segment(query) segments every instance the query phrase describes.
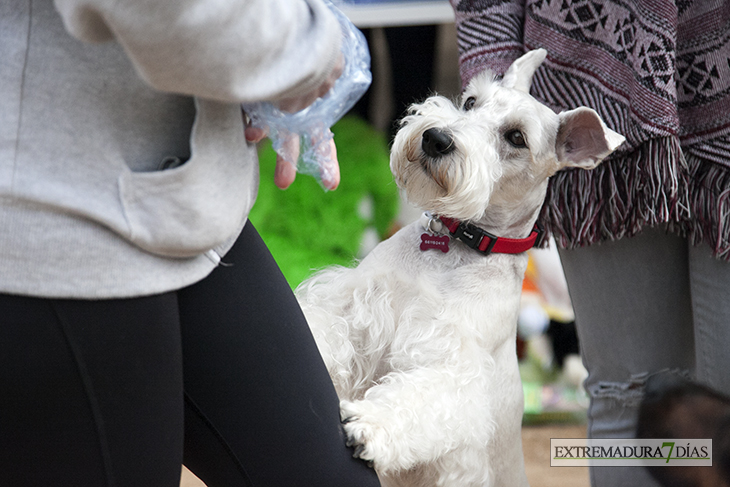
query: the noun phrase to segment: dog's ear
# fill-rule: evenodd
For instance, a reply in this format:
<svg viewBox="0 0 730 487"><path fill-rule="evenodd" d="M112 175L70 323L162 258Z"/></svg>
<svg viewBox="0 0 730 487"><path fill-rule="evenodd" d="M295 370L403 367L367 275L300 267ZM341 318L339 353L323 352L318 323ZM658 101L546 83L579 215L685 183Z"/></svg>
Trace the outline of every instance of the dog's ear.
<svg viewBox="0 0 730 487"><path fill-rule="evenodd" d="M576 109L559 113L559 126L556 144L556 152L558 161L562 167L577 167L585 169L591 169L595 167L624 142L625 138L621 135L608 128L599 116L594 110L585 107L581 107Z"/></svg>
<svg viewBox="0 0 730 487"><path fill-rule="evenodd" d="M502 87L513 88L522 92L529 93L532 81L533 75L544 60L547 54L546 49L535 49L528 52L516 60L512 64L505 73L501 83Z"/></svg>

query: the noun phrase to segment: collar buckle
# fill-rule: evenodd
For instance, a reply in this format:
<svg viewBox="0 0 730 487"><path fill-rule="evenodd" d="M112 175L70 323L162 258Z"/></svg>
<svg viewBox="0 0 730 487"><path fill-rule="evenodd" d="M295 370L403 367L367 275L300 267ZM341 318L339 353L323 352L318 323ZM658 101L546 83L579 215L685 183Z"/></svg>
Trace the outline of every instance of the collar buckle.
<svg viewBox="0 0 730 487"><path fill-rule="evenodd" d="M471 248L488 256L491 252L499 239L500 238L471 224L461 222L452 234L454 238L457 238ZM489 239L487 244L484 246L485 239Z"/></svg>
<svg viewBox="0 0 730 487"><path fill-rule="evenodd" d="M542 225L536 222L528 237L520 239L498 237L472 224L459 221L455 219L444 217L438 217L445 226L453 238L457 239L469 247L481 253L486 256L492 253L505 253L514 254L524 252L538 243L542 237L543 231Z"/></svg>

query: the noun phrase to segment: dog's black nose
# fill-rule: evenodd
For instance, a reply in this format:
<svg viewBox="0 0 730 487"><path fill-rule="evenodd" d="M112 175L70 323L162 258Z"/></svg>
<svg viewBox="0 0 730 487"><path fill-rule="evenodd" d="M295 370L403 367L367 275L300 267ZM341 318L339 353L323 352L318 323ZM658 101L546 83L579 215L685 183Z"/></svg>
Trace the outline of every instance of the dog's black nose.
<svg viewBox="0 0 730 487"><path fill-rule="evenodd" d="M444 156L452 152L455 148L454 140L450 134L436 128L430 128L423 133L422 138L422 149L429 157L438 158Z"/></svg>

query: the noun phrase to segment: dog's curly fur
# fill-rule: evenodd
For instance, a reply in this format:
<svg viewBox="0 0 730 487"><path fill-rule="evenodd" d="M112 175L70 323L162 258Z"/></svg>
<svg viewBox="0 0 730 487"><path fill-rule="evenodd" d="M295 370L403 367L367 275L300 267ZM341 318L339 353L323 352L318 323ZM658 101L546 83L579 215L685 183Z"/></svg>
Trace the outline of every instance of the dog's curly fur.
<svg viewBox="0 0 730 487"><path fill-rule="evenodd" d="M458 241L451 241L449 253L418 249L425 225L418 220L378 246L355 268L330 268L318 273L298 287L297 294L339 395L344 429L358 457L372 462L385 486L527 486L521 447L522 392L515 349L516 322L527 259L526 254L480 254ZM592 168L623 142L623 137L607 129L596 113L584 107L557 115L528 95L532 76L547 54L537 49L516 60L501 82L488 72L476 77L464 92L458 105L438 95L412 107L398 132L391 153L391 167L397 183L409 201L438 215L471 222L495 235L520 239L530 233L545 195L548 177L565 166ZM454 145L440 155L424 147L424 132L433 128L445 133ZM437 232L441 224L435 221L428 224Z"/></svg>

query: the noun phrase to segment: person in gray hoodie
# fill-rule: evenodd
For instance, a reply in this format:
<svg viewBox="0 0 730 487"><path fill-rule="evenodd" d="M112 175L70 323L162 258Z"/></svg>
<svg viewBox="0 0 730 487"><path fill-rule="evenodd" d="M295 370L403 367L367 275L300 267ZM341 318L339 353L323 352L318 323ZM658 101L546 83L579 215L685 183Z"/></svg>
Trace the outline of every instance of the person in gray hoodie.
<svg viewBox="0 0 730 487"><path fill-rule="evenodd" d="M247 217L258 189L258 165L255 142L264 134L246 128L241 102L268 100L293 110L306 106L331 85L341 61L339 24L322 0L6 0L0 7L0 485L147 486L177 486L183 462L211 487L239 485L378 486L374 472L352 456L340 432L338 400L292 292ZM291 183L293 172L283 165L276 178L281 188Z"/></svg>

